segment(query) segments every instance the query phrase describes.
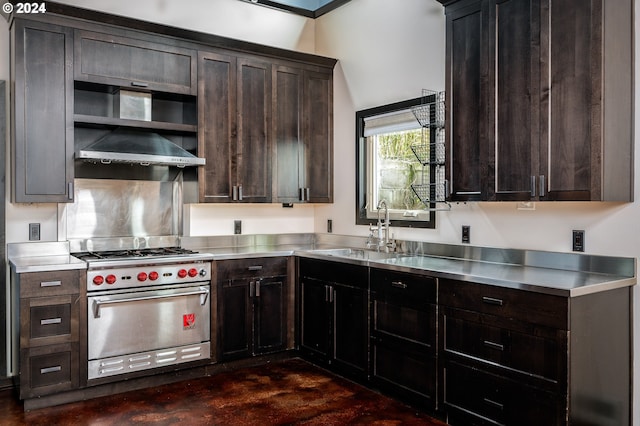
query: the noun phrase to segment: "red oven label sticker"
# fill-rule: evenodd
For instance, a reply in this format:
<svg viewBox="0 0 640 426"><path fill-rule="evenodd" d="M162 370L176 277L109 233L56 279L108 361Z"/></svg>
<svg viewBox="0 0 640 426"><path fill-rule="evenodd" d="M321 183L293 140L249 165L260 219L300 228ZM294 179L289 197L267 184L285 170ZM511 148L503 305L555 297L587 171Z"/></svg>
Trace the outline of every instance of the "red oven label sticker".
<svg viewBox="0 0 640 426"><path fill-rule="evenodd" d="M194 329L195 327L195 313L191 313L187 314L183 314L183 330Z"/></svg>

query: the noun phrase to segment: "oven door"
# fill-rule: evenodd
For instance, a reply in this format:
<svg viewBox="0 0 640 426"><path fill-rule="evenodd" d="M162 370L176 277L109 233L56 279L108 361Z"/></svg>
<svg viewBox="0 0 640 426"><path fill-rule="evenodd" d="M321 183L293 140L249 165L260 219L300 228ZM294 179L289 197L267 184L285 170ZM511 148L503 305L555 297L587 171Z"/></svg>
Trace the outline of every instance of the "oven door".
<svg viewBox="0 0 640 426"><path fill-rule="evenodd" d="M88 297L88 359L93 360L122 355L208 342L210 338L210 283L203 283L186 287L94 295Z"/></svg>

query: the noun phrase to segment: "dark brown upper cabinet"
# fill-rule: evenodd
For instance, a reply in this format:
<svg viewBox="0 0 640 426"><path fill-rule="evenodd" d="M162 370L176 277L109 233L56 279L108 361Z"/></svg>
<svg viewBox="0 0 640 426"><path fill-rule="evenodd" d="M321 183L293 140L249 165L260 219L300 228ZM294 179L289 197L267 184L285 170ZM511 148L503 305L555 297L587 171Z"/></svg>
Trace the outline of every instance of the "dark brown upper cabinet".
<svg viewBox="0 0 640 426"><path fill-rule="evenodd" d="M12 18L11 76L15 87L12 99L12 202L73 202L73 178L97 173L74 159L74 151L82 149L113 129L122 127L158 133L197 156L206 158L206 165L198 168L199 201L208 203L333 202L333 69L336 59L302 53L105 14L52 2L48 5L46 14ZM151 94L151 118L142 120L118 115L114 106L121 88Z"/></svg>
<svg viewBox="0 0 640 426"><path fill-rule="evenodd" d="M453 201L493 201L563 200L584 201L632 201L633 147L632 132L632 3L627 0L615 5L599 0L586 3L575 0L552 3L548 0L462 0L458 1L440 1L446 6L447 173Z"/></svg>
<svg viewBox="0 0 640 426"><path fill-rule="evenodd" d="M73 202L74 155L73 102L73 30L58 25L15 19L11 31L11 79L13 84L11 133L12 201L21 203L42 202L62 203Z"/></svg>
<svg viewBox="0 0 640 426"><path fill-rule="evenodd" d="M198 153L206 159L207 164L199 169L200 202L271 202L271 137L270 133L271 107L271 64L266 61L216 53L199 52L199 91L198 95L199 129Z"/></svg>
<svg viewBox="0 0 640 426"><path fill-rule="evenodd" d="M274 68L273 81L273 124L272 128L274 147L274 201L286 203L310 202L315 203L331 203L333 199L333 184L332 161L333 149L332 132L333 120L332 101L333 89L331 69L321 70L310 70L277 64Z"/></svg>
<svg viewBox="0 0 640 426"><path fill-rule="evenodd" d="M74 72L75 80L125 87L190 95L195 95L197 90L197 54L195 50L164 44L101 33L77 30L75 36L75 55Z"/></svg>

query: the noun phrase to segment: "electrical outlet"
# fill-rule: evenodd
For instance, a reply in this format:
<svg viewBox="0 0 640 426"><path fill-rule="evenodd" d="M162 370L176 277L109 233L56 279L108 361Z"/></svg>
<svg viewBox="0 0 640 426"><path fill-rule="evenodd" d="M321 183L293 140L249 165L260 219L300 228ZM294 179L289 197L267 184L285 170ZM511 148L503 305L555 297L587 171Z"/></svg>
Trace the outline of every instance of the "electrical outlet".
<svg viewBox="0 0 640 426"><path fill-rule="evenodd" d="M29 226L29 240L31 241L35 241L40 240L40 223L30 223Z"/></svg>
<svg viewBox="0 0 640 426"><path fill-rule="evenodd" d="M332 233L332 219L328 219L327 222L327 233Z"/></svg>
<svg viewBox="0 0 640 426"><path fill-rule="evenodd" d="M470 243L470 226L464 225L462 227L462 243Z"/></svg>
<svg viewBox="0 0 640 426"><path fill-rule="evenodd" d="M572 250L578 252L584 252L585 242L585 231L583 230L573 230L572 233Z"/></svg>
<svg viewBox="0 0 640 426"><path fill-rule="evenodd" d="M240 220L234 220L234 234L241 234L242 232L242 221Z"/></svg>

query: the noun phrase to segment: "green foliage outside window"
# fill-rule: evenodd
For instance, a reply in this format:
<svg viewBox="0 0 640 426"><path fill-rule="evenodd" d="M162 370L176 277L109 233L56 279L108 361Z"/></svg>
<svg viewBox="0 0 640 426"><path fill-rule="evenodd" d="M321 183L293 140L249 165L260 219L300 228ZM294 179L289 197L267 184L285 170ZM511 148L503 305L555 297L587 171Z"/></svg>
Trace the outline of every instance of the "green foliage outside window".
<svg viewBox="0 0 640 426"><path fill-rule="evenodd" d="M411 184L422 181L423 168L411 149L411 145L419 145L422 141L423 135L421 129L377 135L377 157L378 179L377 184L378 200L385 199L390 209L405 210L419 210L425 207L411 190ZM428 169L423 172L428 173ZM428 182L428 176L425 177Z"/></svg>

